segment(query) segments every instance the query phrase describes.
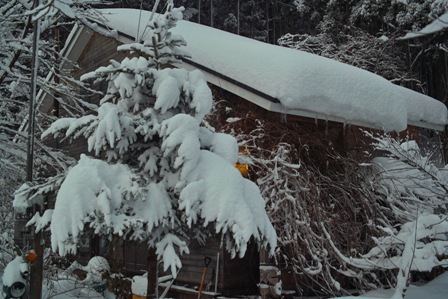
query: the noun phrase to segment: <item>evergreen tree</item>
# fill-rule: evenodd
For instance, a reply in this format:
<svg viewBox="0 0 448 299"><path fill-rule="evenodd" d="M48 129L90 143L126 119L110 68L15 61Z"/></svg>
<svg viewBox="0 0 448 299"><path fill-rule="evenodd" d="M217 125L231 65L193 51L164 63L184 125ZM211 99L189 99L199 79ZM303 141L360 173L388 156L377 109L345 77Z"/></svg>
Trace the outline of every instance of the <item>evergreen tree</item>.
<svg viewBox="0 0 448 299"><path fill-rule="evenodd" d="M33 220L39 229L50 222L52 247L62 255L76 251L76 246L85 229L107 238L116 235L134 240L147 241L149 247L156 251L158 259L163 261L165 270L170 269L174 277L181 266L179 255L188 251L188 239L195 238L204 243L209 234L222 234L226 241L226 247L232 255L244 256L249 241L253 240L273 251L276 245L276 235L264 209L264 202L255 184L243 178L233 165L237 157L237 143L230 135L215 133L199 125L211 108L212 102L211 92L200 72L169 68L168 66L184 55L185 40L169 31L182 16L182 9L174 8L171 0L168 4L165 14L151 21L147 41L119 46L118 51L130 51L135 54L121 62L111 61L110 65L83 76L82 80L93 78L107 81L108 87L107 92L100 102L100 107L91 114L77 118L65 118L55 121L42 137L64 135L69 138L86 138L88 142L88 151L99 157L107 158L107 162L94 157L82 155L77 165L70 169L63 180L49 179L46 186L29 187L25 186L16 194L15 207L26 207L32 194L48 192L52 183L51 189L59 189L54 210L47 210L43 216L37 214Z"/></svg>

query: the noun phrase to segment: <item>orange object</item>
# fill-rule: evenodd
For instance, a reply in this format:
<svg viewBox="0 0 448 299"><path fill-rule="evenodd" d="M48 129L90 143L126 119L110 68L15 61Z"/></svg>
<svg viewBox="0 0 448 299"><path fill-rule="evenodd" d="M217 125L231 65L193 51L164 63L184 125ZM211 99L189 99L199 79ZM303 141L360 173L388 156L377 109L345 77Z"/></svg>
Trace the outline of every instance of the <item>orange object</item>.
<svg viewBox="0 0 448 299"><path fill-rule="evenodd" d="M249 173L249 165L247 164L234 163L234 167L238 169L243 177L247 178ZM239 156L251 157L250 156L250 152L247 148L241 147L239 147Z"/></svg>
<svg viewBox="0 0 448 299"><path fill-rule="evenodd" d="M25 257L26 261L30 262L31 263L35 261L37 257L37 255L35 251L33 250L29 250L31 251L28 251Z"/></svg>
<svg viewBox="0 0 448 299"><path fill-rule="evenodd" d="M243 177L247 178L248 176L249 169L248 164L242 164L236 163L235 162L234 167L238 169Z"/></svg>

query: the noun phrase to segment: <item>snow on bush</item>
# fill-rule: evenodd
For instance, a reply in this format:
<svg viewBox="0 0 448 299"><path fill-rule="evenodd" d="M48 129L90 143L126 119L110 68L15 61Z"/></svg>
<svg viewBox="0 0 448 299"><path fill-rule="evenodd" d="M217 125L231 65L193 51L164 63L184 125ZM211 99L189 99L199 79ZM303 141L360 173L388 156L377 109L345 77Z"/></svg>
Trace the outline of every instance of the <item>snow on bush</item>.
<svg viewBox="0 0 448 299"><path fill-rule="evenodd" d="M401 298L405 296L410 272L429 272L435 268L448 266L448 220L447 216L448 202L448 185L446 168L440 170L434 165L429 156L424 156L421 152L417 143L411 140L403 142L387 135L383 136L375 136L367 133L373 140L374 149L380 151L381 156L373 159L374 171L370 179L371 186L377 194L376 198L379 209L378 218L371 221L370 225L375 225L382 233L378 236L371 236L375 244L368 252L357 257L345 256L332 241L331 237L325 227L326 237L345 265L349 265L367 272L377 270L398 269L396 290L393 298ZM387 218L382 219L385 214Z"/></svg>

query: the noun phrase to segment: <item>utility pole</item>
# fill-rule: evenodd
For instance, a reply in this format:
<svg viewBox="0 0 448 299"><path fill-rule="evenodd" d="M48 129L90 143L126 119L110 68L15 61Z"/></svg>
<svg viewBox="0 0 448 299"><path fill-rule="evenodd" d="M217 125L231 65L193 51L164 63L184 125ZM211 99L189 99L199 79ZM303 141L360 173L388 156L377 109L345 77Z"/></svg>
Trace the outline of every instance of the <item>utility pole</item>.
<svg viewBox="0 0 448 299"><path fill-rule="evenodd" d="M32 64L29 111L28 126L27 155L27 182L33 182L34 143L36 104L37 87L38 65L38 54L39 50L38 48L40 36L40 20L36 18L33 22L34 27L32 51ZM41 231L37 233L33 232L33 240L32 245L37 255L36 260L31 264L29 297L32 299L40 299L42 292L43 268L43 243L40 241L43 240L42 233ZM38 212L41 213L41 207L36 203L32 208L34 214ZM35 0L35 8L41 4L41 0Z"/></svg>

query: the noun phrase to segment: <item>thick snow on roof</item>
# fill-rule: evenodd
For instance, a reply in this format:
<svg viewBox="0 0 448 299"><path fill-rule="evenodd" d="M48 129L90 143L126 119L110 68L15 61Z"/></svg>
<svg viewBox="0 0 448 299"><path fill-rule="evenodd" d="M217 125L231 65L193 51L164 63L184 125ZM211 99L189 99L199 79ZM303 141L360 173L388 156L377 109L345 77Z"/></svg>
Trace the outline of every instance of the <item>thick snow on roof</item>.
<svg viewBox="0 0 448 299"><path fill-rule="evenodd" d="M448 28L448 13L445 13L426 26L420 30L415 32L410 32L405 35L402 39L410 39L432 34L446 29Z"/></svg>
<svg viewBox="0 0 448 299"><path fill-rule="evenodd" d="M304 52L264 43L191 22L181 20L172 32L183 36L187 42L187 50L192 56L191 60L197 64L226 76L276 99L282 104L285 113L298 110L315 113L317 118L335 117L347 123L361 124L368 127L381 128L387 131L403 131L409 123L422 126L443 126L447 124L447 107L435 99L393 84L381 77L367 71L339 62ZM149 12L129 9L103 9L104 16L108 21L108 26L132 37L139 32L141 37L145 38L144 33L150 14ZM140 28L137 27L141 18Z"/></svg>

